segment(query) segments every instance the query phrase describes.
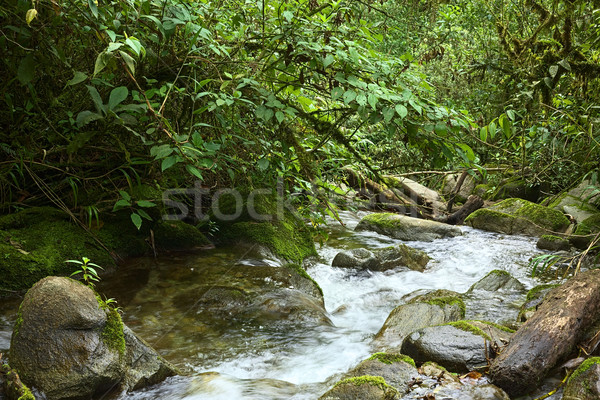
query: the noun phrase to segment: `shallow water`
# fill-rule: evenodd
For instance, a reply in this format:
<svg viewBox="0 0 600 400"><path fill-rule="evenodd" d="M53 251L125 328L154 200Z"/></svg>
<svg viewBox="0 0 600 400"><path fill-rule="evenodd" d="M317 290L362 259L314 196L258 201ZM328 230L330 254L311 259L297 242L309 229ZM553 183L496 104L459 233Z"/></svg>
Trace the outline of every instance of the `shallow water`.
<svg viewBox="0 0 600 400"><path fill-rule="evenodd" d="M315 399L325 392L341 375L373 352L370 343L392 309L403 302L402 297L418 289L446 289L463 292L493 269L507 270L529 289L540 282L529 277L528 260L541 252L535 246L536 238L495 234L462 227L463 236L429 242L410 242L409 245L426 251L432 259L424 272L400 270L360 274L350 270L331 268L331 260L341 250L362 247L369 249L381 248L402 242L374 233L352 231L363 215L343 211L341 215L346 227L331 221L328 241L318 249L319 258L305 267L323 289L326 307L334 326L307 326L212 316L198 309L198 302L207 293L193 288L201 284L209 269L218 267L226 280L253 265L272 265L272 261L249 258L237 248L220 248L193 255L138 259L119 269L119 274L107 279L100 289L109 297L115 297L123 309L124 322L174 364L189 373L190 377L177 377L143 391L122 395L119 399ZM467 317L502 322L515 317L524 295L501 294L486 300L479 309L468 308ZM0 312L0 353L8 347L9 335L16 308Z"/></svg>

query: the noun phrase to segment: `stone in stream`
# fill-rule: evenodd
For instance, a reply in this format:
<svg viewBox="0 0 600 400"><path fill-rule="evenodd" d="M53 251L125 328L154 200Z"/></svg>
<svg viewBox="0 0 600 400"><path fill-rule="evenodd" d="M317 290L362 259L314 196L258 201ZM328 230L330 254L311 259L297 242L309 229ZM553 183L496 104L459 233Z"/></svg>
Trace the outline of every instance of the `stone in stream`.
<svg viewBox="0 0 600 400"><path fill-rule="evenodd" d="M130 390L157 383L177 373L176 369L166 361L153 349L136 337L134 333L124 326L117 311L101 304L93 291L81 283L67 278L47 277L35 284L27 293L21 305L12 336L10 355L11 366L17 371L24 383L45 393L49 400L87 398L119 388Z"/></svg>
<svg viewBox="0 0 600 400"><path fill-rule="evenodd" d="M418 363L433 361L454 372L466 372L487 367L489 357L490 358L494 355L495 349L501 348L510 338L512 331L497 325L482 321L458 321L442 325L427 327L414 332L404 340L401 351L412 358Z"/></svg>
<svg viewBox="0 0 600 400"><path fill-rule="evenodd" d="M540 249L554 251L570 250L571 246L570 242L566 239L559 236L553 235L542 235L536 243L536 247Z"/></svg>
<svg viewBox="0 0 600 400"><path fill-rule="evenodd" d="M493 383L502 388L511 396L517 396L528 393L537 387L551 370L571 353L585 336L588 330L597 323L600 315L600 269L581 272L561 286L552 290L530 319L514 334L509 343L492 363L490 369L490 376Z"/></svg>
<svg viewBox="0 0 600 400"><path fill-rule="evenodd" d="M569 379L563 393L562 400L596 400L600 398L600 357L594 357L586 360L575 370Z"/></svg>
<svg viewBox="0 0 600 400"><path fill-rule="evenodd" d="M387 384L395 388L401 395L408 391L408 383L418 377L418 373L414 361L409 357L401 354L387 353L375 353L368 359L363 361L354 368L344 375L344 378L350 378L364 376L378 376L383 378Z"/></svg>
<svg viewBox="0 0 600 400"><path fill-rule="evenodd" d="M372 252L361 248L348 251L343 251L337 254L331 263L333 267L345 268L366 269L373 271L383 271L403 267L422 272L430 259L425 252L410 247L403 244L398 245L376 250Z"/></svg>
<svg viewBox="0 0 600 400"><path fill-rule="evenodd" d="M510 198L484 209L479 209L466 218L465 223L475 228L495 232L509 234L523 234L535 236L539 236L555 232L564 232L570 226L570 221L559 211L536 204L522 199Z"/></svg>
<svg viewBox="0 0 600 400"><path fill-rule="evenodd" d="M420 219L392 213L374 213L363 217L355 229L355 231L372 231L401 240L408 241L425 241L429 242L437 239L457 236L462 235L461 229L455 226L450 225L434 221Z"/></svg>
<svg viewBox="0 0 600 400"><path fill-rule="evenodd" d="M401 305L395 308L390 314L377 334L372 344L378 351L389 350L398 350L404 340L408 335L417 330L429 326L441 324L462 319L465 313L465 306L458 293L444 290L440 290L427 294L418 296L411 299L410 303Z"/></svg>
<svg viewBox="0 0 600 400"><path fill-rule="evenodd" d="M364 400L399 400L401 397L400 393L393 387L387 384L383 378L379 376L371 376L364 376L349 378L337 382L334 387L319 398L319 400L355 400L359 399Z"/></svg>
<svg viewBox="0 0 600 400"><path fill-rule="evenodd" d="M471 286L467 293L475 291L484 291L495 292L500 290L509 291L514 291L525 292L525 286L506 271L502 270L493 270L487 274L487 275Z"/></svg>

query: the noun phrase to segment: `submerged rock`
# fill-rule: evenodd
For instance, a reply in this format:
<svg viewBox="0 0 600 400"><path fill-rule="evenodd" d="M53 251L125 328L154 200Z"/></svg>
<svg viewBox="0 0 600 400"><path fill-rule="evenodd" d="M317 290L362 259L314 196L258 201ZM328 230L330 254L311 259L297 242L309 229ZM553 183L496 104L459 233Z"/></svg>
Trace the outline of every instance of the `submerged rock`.
<svg viewBox="0 0 600 400"><path fill-rule="evenodd" d="M596 400L600 398L600 357L594 357L586 360L575 370L569 379L563 393L563 399L566 400L572 399L583 400Z"/></svg>
<svg viewBox="0 0 600 400"><path fill-rule="evenodd" d="M396 389L386 383L382 377L376 376L366 376L348 378L338 382L335 386L318 399L321 400L355 400L359 399L364 400L400 400L400 394Z"/></svg>
<svg viewBox="0 0 600 400"><path fill-rule="evenodd" d="M336 255L332 262L332 267L363 269L368 269L372 271L383 271L403 267L413 270L419 271L423 271L430 259L425 252L410 247L403 244L398 245L376 250L373 252L363 249L357 249L341 252Z"/></svg>
<svg viewBox="0 0 600 400"><path fill-rule="evenodd" d="M123 389L130 390L154 383L178 372L152 349L136 337L134 333L124 327L118 312L100 303L94 292L81 283L67 278L47 277L33 286L26 295L21 305L11 342L11 364L18 372L25 383L44 392L49 400L87 398L108 392L122 385Z"/></svg>
<svg viewBox="0 0 600 400"><path fill-rule="evenodd" d="M364 217L355 228L356 231L372 231L392 237L396 239L408 241L432 241L437 239L462 235L461 229L455 226L445 224L438 222L410 217L392 213L373 213Z"/></svg>
<svg viewBox="0 0 600 400"><path fill-rule="evenodd" d="M561 212L521 199L511 198L484 209L480 209L471 214L465 221L465 223L475 228L494 232L510 234L522 234L538 236L554 232L564 232L571 223Z"/></svg>
<svg viewBox="0 0 600 400"><path fill-rule="evenodd" d="M412 333L404 341L402 347L402 353L409 355L417 362L433 361L445 367L454 372L466 372L486 366L490 357L494 354L494 349L500 349L510 338L511 333L494 324L478 321L458 321L443 325L427 327Z"/></svg>

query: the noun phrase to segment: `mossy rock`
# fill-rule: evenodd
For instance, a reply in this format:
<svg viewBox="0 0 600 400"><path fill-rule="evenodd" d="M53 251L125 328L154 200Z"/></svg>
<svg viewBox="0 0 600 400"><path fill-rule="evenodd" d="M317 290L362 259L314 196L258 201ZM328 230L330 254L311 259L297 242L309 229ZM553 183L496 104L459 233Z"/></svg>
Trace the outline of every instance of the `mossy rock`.
<svg viewBox="0 0 600 400"><path fill-rule="evenodd" d="M556 251L569 250L571 247L570 241L560 236L552 235L542 235L539 239L536 244L537 248L545 250Z"/></svg>
<svg viewBox="0 0 600 400"><path fill-rule="evenodd" d="M424 303L432 305L436 305L442 308L454 306L459 308L461 317L464 318L466 310L466 307L461 295L456 292L444 289L438 289L424 294L418 295L410 299L408 303Z"/></svg>
<svg viewBox="0 0 600 400"><path fill-rule="evenodd" d="M501 183L491 196L492 200L499 200L511 198L518 198L534 202L538 200L543 186L547 186L547 184L541 185L543 184L530 185L525 179L515 176Z"/></svg>
<svg viewBox="0 0 600 400"><path fill-rule="evenodd" d="M593 357L584 361L573 373L569 379L563 393L563 399L594 400L600 398L600 388L597 383L600 379L600 357Z"/></svg>
<svg viewBox="0 0 600 400"><path fill-rule="evenodd" d="M466 218L465 223L475 228L501 233L512 234L523 234L537 236L555 232L564 232L571 223L561 212L521 199L512 198L507 199L488 208L477 210Z"/></svg>
<svg viewBox="0 0 600 400"><path fill-rule="evenodd" d="M480 280L472 285L466 293L470 293L476 290L481 290L493 292L503 289L503 290L518 291L525 291L525 286L506 271L497 269L490 272Z"/></svg>
<svg viewBox="0 0 600 400"><path fill-rule="evenodd" d="M480 197L485 200L486 199L487 199L491 196L492 192L492 188L490 185L486 184L479 184L474 188L473 193L474 194Z"/></svg>
<svg viewBox="0 0 600 400"><path fill-rule="evenodd" d="M600 213L592 216L579 223L576 228L573 234L569 239L572 244L576 247L582 249L587 248L595 236L600 230Z"/></svg>
<svg viewBox="0 0 600 400"><path fill-rule="evenodd" d="M211 242L194 226L179 220L171 221L159 221L153 226L155 243L158 248L165 250L170 250L174 251L183 250L191 250L211 245Z"/></svg>
<svg viewBox="0 0 600 400"><path fill-rule="evenodd" d="M558 284L542 284L534 287L527 292L526 299L525 303L521 307L517 319L518 322L524 322L532 316L536 309L539 304L541 304L545 297L551 290L560 285Z"/></svg>
<svg viewBox="0 0 600 400"><path fill-rule="evenodd" d="M355 229L357 231L372 231L401 240L410 241L432 241L437 239L457 236L462 235L462 231L458 227L434 221L420 219L392 213L374 213L363 217Z"/></svg>
<svg viewBox="0 0 600 400"><path fill-rule="evenodd" d="M318 399L321 400L354 400L358 399L371 400L393 400L400 399L400 393L394 388L386 383L382 377L365 375L364 376L349 378L337 382L333 388Z"/></svg>

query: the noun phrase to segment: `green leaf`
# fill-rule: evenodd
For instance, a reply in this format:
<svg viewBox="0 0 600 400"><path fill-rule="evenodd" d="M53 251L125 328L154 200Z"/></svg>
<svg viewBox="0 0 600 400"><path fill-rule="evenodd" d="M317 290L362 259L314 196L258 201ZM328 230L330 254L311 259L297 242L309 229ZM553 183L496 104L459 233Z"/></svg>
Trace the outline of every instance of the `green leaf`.
<svg viewBox="0 0 600 400"><path fill-rule="evenodd" d="M345 104L349 104L351 102L356 98L357 94L352 90L347 90L343 95L343 99Z"/></svg>
<svg viewBox="0 0 600 400"><path fill-rule="evenodd" d="M152 217L145 211L142 209L138 209L137 212L140 216L147 220L152 221Z"/></svg>
<svg viewBox="0 0 600 400"><path fill-rule="evenodd" d="M488 126L488 132L490 136L491 139L495 139L494 138L497 132L497 126L495 122L493 120Z"/></svg>
<svg viewBox="0 0 600 400"><path fill-rule="evenodd" d="M68 86L70 86L78 84L86 80L89 77L84 73L79 71L75 71L74 76L74 77L65 84Z"/></svg>
<svg viewBox="0 0 600 400"><path fill-rule="evenodd" d="M26 12L26 22L29 27L31 23L34 19L35 19L38 14L38 11L34 8L30 9Z"/></svg>
<svg viewBox="0 0 600 400"><path fill-rule="evenodd" d="M120 86L112 90L108 101L108 110L112 110L118 105L126 99L129 93L128 89L124 86Z"/></svg>
<svg viewBox="0 0 600 400"><path fill-rule="evenodd" d="M178 157L175 155L171 155L170 157L164 158L161 164L161 171L163 171L163 172L174 165L178 162Z"/></svg>
<svg viewBox="0 0 600 400"><path fill-rule="evenodd" d="M104 118L103 115L87 110L79 113L76 118L76 123L79 128L80 128L94 121Z"/></svg>
<svg viewBox="0 0 600 400"><path fill-rule="evenodd" d="M131 203L128 201L124 199L119 199L115 204L113 208L113 211L116 211L120 209L127 208L131 206Z"/></svg>
<svg viewBox="0 0 600 400"><path fill-rule="evenodd" d="M557 75L558 71L558 65L553 65L549 67L549 73L552 78L553 78Z"/></svg>
<svg viewBox="0 0 600 400"><path fill-rule="evenodd" d="M98 0L88 0L88 4L90 8L90 10L95 18L98 18Z"/></svg>
<svg viewBox="0 0 600 400"><path fill-rule="evenodd" d="M285 114L281 111L277 111L275 114L275 116L279 124L280 124L284 121L285 117Z"/></svg>
<svg viewBox="0 0 600 400"><path fill-rule="evenodd" d="M136 201L136 204L141 207L148 208L157 206L156 205L156 204L150 201L146 200L138 200L140 201Z"/></svg>
<svg viewBox="0 0 600 400"><path fill-rule="evenodd" d="M98 112L104 114L105 112L106 111L99 93L97 89L95 87L88 85L86 85L86 89L87 88L90 95Z"/></svg>
<svg viewBox="0 0 600 400"><path fill-rule="evenodd" d="M377 96L371 93L371 94L368 95L368 102L370 106L371 106L373 110L376 110L376 106L378 102L378 100Z"/></svg>
<svg viewBox="0 0 600 400"><path fill-rule="evenodd" d="M144 54L145 54L145 50L140 42L140 41L135 38L131 37L128 37L125 42L136 54L139 57Z"/></svg>
<svg viewBox="0 0 600 400"><path fill-rule="evenodd" d="M119 193L121 197L127 201L131 201L131 197L129 193L123 190L119 190Z"/></svg>
<svg viewBox="0 0 600 400"><path fill-rule="evenodd" d="M120 50L119 53L125 62L132 75L135 75L135 60L130 55L125 52Z"/></svg>
<svg viewBox="0 0 600 400"><path fill-rule="evenodd" d="M448 128L446 124L441 122L437 122L434 127L434 131L436 134L437 135L441 137L446 137L448 133Z"/></svg>
<svg viewBox="0 0 600 400"><path fill-rule="evenodd" d="M284 18L286 19L288 23L292 21L293 17L293 13L290 11L284 11L283 14Z"/></svg>
<svg viewBox="0 0 600 400"><path fill-rule="evenodd" d="M334 62L335 60L334 56L332 54L328 54L323 60L323 67L326 68Z"/></svg>
<svg viewBox="0 0 600 400"><path fill-rule="evenodd" d="M475 159L475 155L471 147L466 144L462 143L459 143L458 146L464 153L465 157L466 155L467 160L473 162Z"/></svg>
<svg viewBox="0 0 600 400"><path fill-rule="evenodd" d="M203 177L200 171L195 167L191 165L186 165L186 169L189 173L193 175L197 178L201 180L203 180Z"/></svg>
<svg viewBox="0 0 600 400"><path fill-rule="evenodd" d="M140 230L142 223L142 219L139 214L135 213L132 213L131 216L131 220L138 230Z"/></svg>
<svg viewBox="0 0 600 400"><path fill-rule="evenodd" d="M485 126L480 129L480 137L481 141L486 142L487 140L488 133L487 126L486 128Z"/></svg>
<svg viewBox="0 0 600 400"><path fill-rule="evenodd" d="M408 112L407 108L403 105L401 104L397 104L399 105L396 105L395 109L398 115L403 119L407 116Z"/></svg>
<svg viewBox="0 0 600 400"><path fill-rule="evenodd" d="M564 59L559 62L558 61L558 66L559 65L565 69L570 72L571 71L571 67L569 63L566 59Z"/></svg>
<svg viewBox="0 0 600 400"><path fill-rule="evenodd" d="M385 122L388 123L391 121L395 114L395 110L389 107L385 107L382 112L384 117Z"/></svg>
<svg viewBox="0 0 600 400"><path fill-rule="evenodd" d="M367 97L362 93L356 96L356 102L361 106L365 106L367 103Z"/></svg>
<svg viewBox="0 0 600 400"><path fill-rule="evenodd" d="M263 171L267 169L268 168L270 163L268 159L266 158L261 158L257 163L259 170Z"/></svg>
<svg viewBox="0 0 600 400"><path fill-rule="evenodd" d="M22 59L19 65L17 72L17 77L20 83L24 85L28 84L33 80L35 71L35 61L32 53L30 53Z"/></svg>
<svg viewBox="0 0 600 400"><path fill-rule="evenodd" d="M338 87L333 88L331 92L331 96L334 101L341 97L344 93L344 89L343 88L338 86Z"/></svg>
<svg viewBox="0 0 600 400"><path fill-rule="evenodd" d="M94 76L101 72L107 65L110 60L113 56L112 53L107 53L106 51L102 51L97 57L95 63L94 72L93 74Z"/></svg>
<svg viewBox="0 0 600 400"><path fill-rule="evenodd" d="M174 149L168 144L162 144L164 145L157 146L153 146L150 150L150 155L155 157L155 160L166 157L173 153Z"/></svg>

